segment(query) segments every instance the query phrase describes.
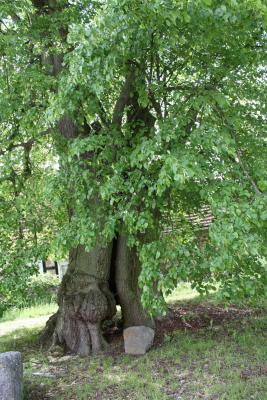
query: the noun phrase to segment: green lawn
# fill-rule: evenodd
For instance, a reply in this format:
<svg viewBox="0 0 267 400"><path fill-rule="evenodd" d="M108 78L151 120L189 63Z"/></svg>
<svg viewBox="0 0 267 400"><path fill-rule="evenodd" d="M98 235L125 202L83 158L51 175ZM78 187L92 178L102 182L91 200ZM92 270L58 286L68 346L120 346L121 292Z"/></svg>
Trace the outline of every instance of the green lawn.
<svg viewBox="0 0 267 400"><path fill-rule="evenodd" d="M267 384L267 317L266 310L257 311L247 308L235 309L225 312L216 301L194 298L195 293L190 297L189 289L185 286L186 300L182 301L181 295L178 296L179 303L172 307L184 312L177 330L166 332L163 340L146 355L141 357L132 357L115 351L113 355L85 358L63 356L59 352L52 354L39 351L38 336L40 329L22 330L14 332L1 338L0 351L15 350L22 351L24 360L25 400L53 399L58 400L127 400L163 400L172 399L183 400L214 399L231 400L267 400ZM175 293L170 300L175 303ZM37 371L43 376L34 375ZM205 320L204 327L200 324Z"/></svg>

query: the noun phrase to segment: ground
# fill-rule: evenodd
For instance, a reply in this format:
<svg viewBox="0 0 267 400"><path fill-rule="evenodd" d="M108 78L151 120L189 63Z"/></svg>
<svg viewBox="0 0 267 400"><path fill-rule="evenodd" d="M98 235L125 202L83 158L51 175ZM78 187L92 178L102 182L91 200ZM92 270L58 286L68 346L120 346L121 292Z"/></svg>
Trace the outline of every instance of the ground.
<svg viewBox="0 0 267 400"><path fill-rule="evenodd" d="M158 322L155 345L151 351L142 357L134 357L123 354L121 332L116 328L110 328L108 339L111 344L110 354L92 358L82 358L65 355L58 349L53 353L41 352L38 343L38 337L41 327L29 329L25 328L11 332L1 337L0 351L17 350L22 352L24 360L25 392L25 400L136 400L165 400L169 399L190 400L204 399L209 400L267 400L267 384L267 313L264 307L252 308L232 305L226 309L214 297L202 299L184 285L169 299L171 311L168 317ZM40 318L40 309L36 316L30 319Z"/></svg>

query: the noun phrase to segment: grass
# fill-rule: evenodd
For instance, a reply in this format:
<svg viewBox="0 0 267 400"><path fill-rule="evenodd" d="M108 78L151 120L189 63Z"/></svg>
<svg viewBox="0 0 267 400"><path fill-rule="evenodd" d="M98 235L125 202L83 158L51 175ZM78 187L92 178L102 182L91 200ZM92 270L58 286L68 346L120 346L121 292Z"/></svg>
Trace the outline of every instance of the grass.
<svg viewBox="0 0 267 400"><path fill-rule="evenodd" d="M199 293L195 290L191 288L190 284L186 283L181 283L170 295L166 297L166 301L170 304L174 304L178 302L178 301L182 301L195 299L199 299L200 297Z"/></svg>
<svg viewBox="0 0 267 400"><path fill-rule="evenodd" d="M171 399L182 400L267 400L267 362L267 348L266 344L267 334L267 317L265 311L247 316L235 318L235 313L229 321L220 320L218 324L209 324L205 327L193 330L184 328L166 334L162 343L141 357L133 357L123 354L116 354L112 356L103 355L98 357L81 358L48 353L40 351L38 343L38 335L40 329L23 329L2 337L0 343L0 351L17 350L22 352L24 360L25 400L39 400L43 399L66 400L163 400ZM205 298L196 297L185 284L167 300L172 302L179 301L179 307L183 304L191 310L190 318L193 320L198 317L199 309L207 304L209 309L214 305L211 297L206 303ZM48 376L35 376L34 372L40 372ZM182 302L182 291L187 299ZM217 300L213 308L218 309Z"/></svg>
<svg viewBox="0 0 267 400"><path fill-rule="evenodd" d="M11 321L15 320L19 318L34 318L39 316L43 316L53 314L57 309L57 304L53 302L49 303L44 303L46 304L33 305L35 306L20 309L16 308L12 309L6 311L0 319L0 323L3 322Z"/></svg>
<svg viewBox="0 0 267 400"><path fill-rule="evenodd" d="M23 308L14 308L6 311L0 319L0 323L15 320L19 318L34 318L39 316L43 316L53 314L57 309L57 305L54 301L50 303L44 303ZM179 302L177 301L182 301L195 299L195 301L199 301L201 297L197 291L192 289L188 283L181 283L166 299L169 304L173 304Z"/></svg>

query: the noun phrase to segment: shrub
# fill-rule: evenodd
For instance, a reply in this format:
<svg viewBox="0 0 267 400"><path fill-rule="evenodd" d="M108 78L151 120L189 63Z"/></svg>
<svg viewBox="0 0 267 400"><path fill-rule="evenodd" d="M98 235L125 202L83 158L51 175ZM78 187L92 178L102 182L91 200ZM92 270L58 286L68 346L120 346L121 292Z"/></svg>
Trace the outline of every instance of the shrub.
<svg viewBox="0 0 267 400"><path fill-rule="evenodd" d="M48 303L56 300L57 291L60 283L58 277L54 275L48 273L43 275L37 275L30 277L27 284L26 295L26 306L30 306L36 304L44 303Z"/></svg>
<svg viewBox="0 0 267 400"><path fill-rule="evenodd" d="M57 290L60 283L57 276L48 273L43 275L34 275L25 277L25 280L20 279L15 277L12 279L2 281L3 285L1 285L0 296L0 319L6 310L13 308L17 308L19 309L30 306L52 302L56 300Z"/></svg>

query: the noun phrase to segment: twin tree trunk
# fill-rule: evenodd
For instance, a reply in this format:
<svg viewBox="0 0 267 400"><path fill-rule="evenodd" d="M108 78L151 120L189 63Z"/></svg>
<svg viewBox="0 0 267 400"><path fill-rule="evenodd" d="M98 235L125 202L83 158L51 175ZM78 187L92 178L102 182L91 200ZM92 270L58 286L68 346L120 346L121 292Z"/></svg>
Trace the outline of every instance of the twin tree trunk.
<svg viewBox="0 0 267 400"><path fill-rule="evenodd" d="M138 282L141 266L135 248L130 249L127 245L127 237L120 235L106 247L97 246L89 252L82 245L70 250L69 259L69 266L61 284L58 295L58 312L49 319L41 341L46 342L52 340L52 346L58 344L63 345L67 351L84 356L97 353L105 349L106 345L103 335L102 328L103 322L112 318L116 312L116 304L121 305L123 327L143 325L153 327L153 321L142 307ZM115 107L112 126L120 127L124 109L128 104L130 97L131 87L134 76L131 71L126 79ZM90 134L90 126L78 127L71 118L66 115L58 122L58 128L62 136L68 140L73 140L82 134L86 135ZM132 106L132 115L138 115L138 119L150 115L148 110L140 110L137 100ZM58 74L58 66L63 61L55 55L51 62L54 68L54 75ZM128 111L128 121L132 120L131 115ZM154 124L154 120L150 118L150 123Z"/></svg>
<svg viewBox="0 0 267 400"><path fill-rule="evenodd" d="M58 344L63 346L67 351L84 356L104 351L107 345L103 336L102 326L103 322L112 318L116 312L116 304L121 305L123 327L143 325L153 327L153 321L143 308L140 299L140 291L138 287L138 278L140 270L140 264L135 249L129 249L126 237L121 236L105 248L98 246L88 253L82 245L70 251L69 266L61 284L58 295L59 310L49 320L43 334L43 340L54 345Z"/></svg>
<svg viewBox="0 0 267 400"><path fill-rule="evenodd" d="M44 340L52 338L52 345L60 344L64 346L66 350L84 356L97 353L105 349L106 345L103 335L102 328L103 322L112 318L116 312L116 304L121 305L122 319L124 328L141 325L153 327L154 322L142 307L138 282L141 266L135 248L127 247L127 238L121 234L106 247L97 246L89 252L81 245L71 250L69 256L69 266L61 285L58 296L59 311L49 320L43 335ZM81 133L90 134L90 129L86 126L78 128L71 118L65 116L59 121L58 126L60 133L65 139L70 140L77 138ZM133 74L129 73L115 107L113 125L120 125L124 108L128 103L130 88L129 81L133 80ZM127 117L130 123L133 115L138 116L138 120L143 120L147 126L153 126L154 121L147 109L141 109L136 100L132 105ZM132 103L135 98L131 98Z"/></svg>
<svg viewBox="0 0 267 400"><path fill-rule="evenodd" d="M127 244L127 238L121 234L104 248L99 245L89 252L81 245L71 250L69 257L69 266L61 285L58 296L59 311L49 320L43 336L44 340L52 337L52 345L60 344L64 346L66 350L84 356L97 353L105 349L106 345L103 335L102 328L103 322L112 318L116 312L116 304L121 305L122 320L124 328L143 325L150 327L154 327L154 322L144 309L141 303L140 291L138 285L138 279L141 267L135 248L129 248ZM67 140L71 140L79 135L79 130L70 118L66 116L61 119L58 125L60 132ZM147 125L154 125L154 119L150 117L148 110L141 109L136 100L132 107L132 114L142 118ZM120 98L115 108L118 122L122 117L121 99L125 100L129 85L126 79ZM128 121L131 121L131 115L128 111ZM132 80L132 74L128 74L128 79Z"/></svg>
<svg viewBox="0 0 267 400"><path fill-rule="evenodd" d="M123 327L143 325L153 327L154 323L142 307L138 285L138 279L141 267L135 249L127 247L127 238L120 235L104 248L98 245L88 253L82 245L70 250L69 259L69 266L61 284L58 295L58 312L51 317L47 324L42 336L42 343L49 342L53 345L60 344L67 350L83 356L97 353L106 347L102 329L103 322L112 318L116 312L116 304L121 305ZM140 127L146 126L148 132L153 128L155 120L148 110L139 105L137 92L135 88L136 73L134 64L128 63L129 69L114 108L110 127L120 132L122 124L123 116L127 110L127 120L129 124L133 123L133 133L139 129L137 122L141 123ZM58 123L58 130L65 139L70 141L79 137L90 134L91 130L87 123L82 126L77 126L74 118L66 115ZM43 55L42 63L52 66L52 75L57 76L62 70L63 54L56 54L52 52L49 56ZM39 14L52 12L61 6L47 0L32 0ZM62 42L66 41L66 29L62 29Z"/></svg>
<svg viewBox="0 0 267 400"><path fill-rule="evenodd" d="M106 345L103 335L102 326L104 321L112 319L116 312L116 304L121 305L123 328L144 325L153 328L154 322L142 307L138 282L141 266L135 248L130 249L127 245L127 238L121 234L106 247L97 246L89 252L81 245L71 250L69 257L69 266L60 288L58 296L59 311L49 320L42 339L52 338L52 345L60 344L64 346L66 350L84 356L97 353L105 349ZM120 129L124 110L128 105L127 120L129 124L134 123L133 134L139 127L135 124L141 121L147 128L147 133L154 127L154 118L146 108L142 108L138 102L138 96L134 88L135 73L130 69L114 109L112 126ZM60 133L65 139L70 140L77 138L81 134L90 135L87 124L83 127L77 127L73 120L66 115L59 121L58 126ZM58 72L58 66L62 62L55 55L52 61L55 76Z"/></svg>

